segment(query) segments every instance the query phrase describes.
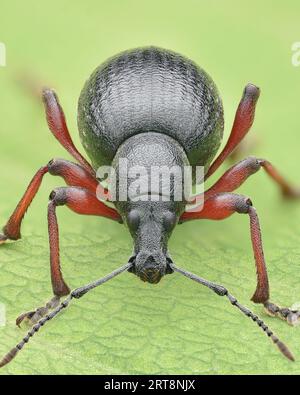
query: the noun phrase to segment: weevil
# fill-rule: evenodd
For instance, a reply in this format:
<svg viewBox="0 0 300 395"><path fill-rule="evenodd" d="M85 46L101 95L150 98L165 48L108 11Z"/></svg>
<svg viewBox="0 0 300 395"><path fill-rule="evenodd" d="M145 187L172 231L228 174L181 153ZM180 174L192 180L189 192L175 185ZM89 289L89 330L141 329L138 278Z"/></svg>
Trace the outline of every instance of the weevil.
<svg viewBox="0 0 300 395"><path fill-rule="evenodd" d="M19 325L25 319L30 321L33 325L27 336L0 361L0 366L6 365L44 324L69 305L72 298L80 298L89 291L123 272L131 272L149 283L158 283L164 275L176 272L209 288L218 295L227 297L230 303L255 322L271 339L288 359L294 360L293 355L263 321L236 300L224 286L206 280L175 265L168 251L168 241L176 225L191 220L201 219L222 220L236 213L249 215L250 230L257 274L257 285L251 301L263 305L269 314L278 316L291 324L297 323L300 311L280 307L270 301L269 284L262 243L260 226L257 213L249 197L232 193L252 175L262 169L273 179L285 197L300 197L299 190L290 185L267 160L249 157L234 165L222 175L217 182L201 194L203 202L200 210L190 209L198 196L176 200L172 193L169 200L163 199L160 190L153 191L159 199L115 199L112 207L97 197L98 180L96 171L102 166L113 166L118 182L122 181L119 158L126 158L129 167L141 166L148 171L153 166L177 166L181 169L188 165L194 169L200 165L204 170L204 177L198 179L193 172L192 179L194 184L203 183L212 175L239 144L252 126L256 105L260 92L259 88L252 84L246 86L236 112L230 136L221 153L214 159L221 144L224 126L222 102L216 86L210 76L193 61L175 52L155 47L148 47L125 51L111 58L97 68L86 82L80 95L78 107L78 125L81 141L90 159L91 163L82 156L72 142L62 108L54 91L50 89L44 89L43 98L49 129L60 143L75 159L77 163L55 158L37 171L15 210L4 227L0 239L1 244L9 240L18 240L21 236L20 230L23 218L38 190L46 173L63 178L67 186L54 189L50 195L48 214L51 280L54 297L44 306L20 315L15 322ZM100 216L126 224L133 239L133 252L126 264L99 280L71 291L61 273L59 250L59 234L56 212L57 206L66 206L77 214ZM171 189L177 187L174 180Z"/></svg>

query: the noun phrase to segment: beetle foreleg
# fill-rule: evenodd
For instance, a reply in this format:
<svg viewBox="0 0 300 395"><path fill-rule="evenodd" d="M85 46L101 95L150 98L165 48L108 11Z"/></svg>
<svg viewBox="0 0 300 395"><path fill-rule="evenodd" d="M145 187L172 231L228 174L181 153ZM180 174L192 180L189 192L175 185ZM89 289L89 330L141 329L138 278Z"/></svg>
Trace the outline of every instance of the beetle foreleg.
<svg viewBox="0 0 300 395"><path fill-rule="evenodd" d="M50 253L50 258L51 280L54 297L45 307L41 307L33 311L21 314L16 321L18 326L25 318L34 323L51 309L56 306L59 301L59 298L69 294L70 290L68 286L65 282L61 271L59 247L59 232L56 213L56 208L59 206L67 206L73 211L79 214L88 215L102 216L117 220L121 220L117 211L107 206L97 199L96 195L87 189L76 187L62 187L54 190L50 195L50 201L48 207L48 226Z"/></svg>
<svg viewBox="0 0 300 395"><path fill-rule="evenodd" d="M235 213L239 213L248 214L250 218L250 225L251 237L257 272L257 287L252 299L255 303L265 303L269 298L269 287L267 271L264 256L262 244L260 227L258 217L250 199L244 196L230 193L221 193L212 196L205 201L203 208L199 211L185 212L180 219L181 222L194 219L202 219L221 220L227 218Z"/></svg>
<svg viewBox="0 0 300 395"><path fill-rule="evenodd" d="M185 212L180 218L180 222L183 222L194 219L203 219L220 220L225 219L235 213L248 214L250 219L250 226L251 238L255 261L257 274L257 286L251 300L256 303L262 303L267 311L271 315L276 315L285 320L290 324L293 325L297 324L300 319L300 311L288 309L289 308L281 308L269 301L269 284L267 270L264 256L260 226L258 217L250 199L241 195L229 193L219 193L212 196L205 200L202 210L196 211L194 208L193 211Z"/></svg>
<svg viewBox="0 0 300 395"><path fill-rule="evenodd" d="M60 301L60 297L59 297L55 295L49 302L47 302L45 306L37 308L36 310L24 313L17 317L16 321L16 325L20 327L21 323L25 320L29 320L31 324L35 324L36 323L51 310L57 307Z"/></svg>
<svg viewBox="0 0 300 395"><path fill-rule="evenodd" d="M293 326L297 325L299 324L300 316L300 311L298 310L287 308L282 308L275 304L271 302L268 301L264 303L264 308L268 315L272 316L276 316L284 320L289 324Z"/></svg>

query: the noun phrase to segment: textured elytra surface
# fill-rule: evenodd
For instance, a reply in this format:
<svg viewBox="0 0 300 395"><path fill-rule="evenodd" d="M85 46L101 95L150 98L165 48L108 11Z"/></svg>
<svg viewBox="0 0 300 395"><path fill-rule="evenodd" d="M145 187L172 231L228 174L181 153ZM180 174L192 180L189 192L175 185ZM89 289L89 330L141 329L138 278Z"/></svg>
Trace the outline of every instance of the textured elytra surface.
<svg viewBox="0 0 300 395"><path fill-rule="evenodd" d="M225 103L226 136L245 83L252 82L261 87L256 120L250 137L256 136L259 143L251 153L272 160L291 181L299 182L299 120L298 116L300 76L299 69L290 65L290 45L299 35L299 5L297 1L275 6L273 1L253 1L247 5L228 0L214 8L211 2L193 2L193 12L182 2L152 0L141 8L139 1L98 2L90 0L84 9L83 3L53 0L46 4L29 0L25 3L2 0L1 5L1 41L6 41L10 59L8 67L0 69L1 93L0 154L0 223L4 223L36 169L53 157L68 157L48 132L41 107L15 80L15 72L26 67L58 90L75 142L79 140L76 131L76 105L83 82L93 68L106 58L124 49L152 43L184 53L204 67L216 81ZM56 320L48 324L10 365L0 370L0 374L111 373L240 373L295 374L300 372L300 331L279 320L264 316L262 309L248 301L255 288L255 272L249 238L248 219L238 215L222 222L198 222L182 225L176 229L169 245L175 262L209 279L225 284L239 300L259 314L290 347L296 358L294 365L285 360L254 324L225 301L197 285L175 275L167 276L158 286L144 284L132 275L123 275L75 303ZM0 299L7 307L7 325L0 328L0 350L1 356L24 335L26 330L15 328L14 321L19 313L48 300L51 294L45 216L48 195L53 187L62 184L60 180L47 177L39 195L26 217L22 242L0 247ZM300 242L299 237L300 207L297 202L283 203L276 190L263 173L254 176L239 190L251 197L260 215L273 300L287 306L300 299ZM61 208L59 214L63 271L72 288L101 276L125 262L131 251L131 242L123 227L105 220L77 216ZM27 39L24 46L24 31Z"/></svg>
<svg viewBox="0 0 300 395"><path fill-rule="evenodd" d="M113 57L98 67L86 83L81 93L78 109L78 123L83 145L96 167L105 164L110 164L120 144L130 137L138 133L155 132L166 134L174 138L183 146L192 165L200 165L205 166L212 158L219 146L223 130L223 112L222 103L215 85L209 75L192 61L172 51L154 47L146 47L126 51Z"/></svg>

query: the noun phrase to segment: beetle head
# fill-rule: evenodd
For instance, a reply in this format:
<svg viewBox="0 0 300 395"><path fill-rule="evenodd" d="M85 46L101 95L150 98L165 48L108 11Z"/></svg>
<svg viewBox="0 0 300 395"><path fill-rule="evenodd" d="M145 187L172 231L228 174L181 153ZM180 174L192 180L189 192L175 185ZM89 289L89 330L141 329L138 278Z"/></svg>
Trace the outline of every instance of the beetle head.
<svg viewBox="0 0 300 395"><path fill-rule="evenodd" d="M177 222L178 218L177 214L168 204L149 202L140 202L133 205L126 216L125 221L134 240L134 254L132 258L133 266L131 270L134 273L142 280L153 284L158 283L165 274L172 273L169 263L171 261L168 255L167 250L168 240Z"/></svg>

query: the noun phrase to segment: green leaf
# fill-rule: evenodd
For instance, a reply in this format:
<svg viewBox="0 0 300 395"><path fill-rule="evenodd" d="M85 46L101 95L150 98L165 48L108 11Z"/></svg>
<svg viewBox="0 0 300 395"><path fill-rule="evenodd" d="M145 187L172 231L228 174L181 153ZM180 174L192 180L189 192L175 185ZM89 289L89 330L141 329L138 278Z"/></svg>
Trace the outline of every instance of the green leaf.
<svg viewBox="0 0 300 395"><path fill-rule="evenodd" d="M7 46L7 68L0 68L0 220L4 224L37 168L53 157L69 157L48 132L41 103L24 88L19 78L27 69L32 78L54 86L58 92L76 143L80 141L76 132L76 102L84 80L99 63L120 50L150 43L184 53L202 65L216 81L224 101L227 138L235 110L245 84L250 81L260 86L262 91L252 135L257 137L258 143L251 153L269 159L292 181L299 184L299 96L300 69L291 65L291 44L299 39L299 4L275 6L270 2L253 1L247 5L229 1L216 7L207 2L154 1L141 3L135 0L107 2L92 1L81 3L57 1L41 2L28 1L24 4L5 0L1 2L2 16L0 38ZM255 270L249 235L249 221L246 215L236 215L223 222L198 221L178 226L170 242L170 253L178 265L225 286L244 304L258 314L291 349L296 359L295 364L286 360L257 326L223 298L177 274L167 276L157 285L144 284L134 275L126 273L73 302L62 314L42 328L11 364L1 370L1 374L89 374L129 373L193 374L240 373L296 374L300 372L300 328L291 328L285 322L267 316L260 305L255 305L249 300L255 288ZM46 215L47 198L53 187L63 185L61 180L47 176L24 221L23 240L0 246L0 303L5 304L7 315L6 325L0 328L0 355L4 354L26 334L26 328L16 328L14 321L20 313L42 305L51 298ZM270 278L272 301L287 307L300 300L300 242L299 238L300 202L284 202L271 182L262 172L252 177L239 191L250 196L260 215L266 257ZM79 216L61 207L58 214L61 233L61 253L64 276L73 289L108 273L127 261L133 244L125 228L106 219ZM228 164L213 178L220 176Z"/></svg>

